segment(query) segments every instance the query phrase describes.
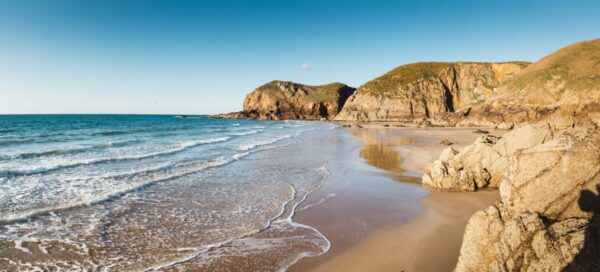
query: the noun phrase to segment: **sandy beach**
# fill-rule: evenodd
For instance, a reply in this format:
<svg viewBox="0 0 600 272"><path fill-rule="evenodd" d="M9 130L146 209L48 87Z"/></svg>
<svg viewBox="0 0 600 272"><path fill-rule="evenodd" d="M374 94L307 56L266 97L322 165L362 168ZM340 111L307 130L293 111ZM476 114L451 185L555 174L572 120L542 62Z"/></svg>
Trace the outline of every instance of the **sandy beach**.
<svg viewBox="0 0 600 272"><path fill-rule="evenodd" d="M474 128L429 128L397 127L380 123L372 123L359 128L348 128L348 132L365 142L356 153L356 160L343 176L331 177L320 190L311 195L299 210L296 217L297 222L316 227L331 241L332 247L327 253L317 257L303 258L288 271L451 271L456 264L466 222L475 211L488 206L498 199L498 193L494 190L471 193L432 192L422 187L419 182L423 167L434 160L447 145L441 144L441 140L447 140L457 147L471 144L480 134L473 133ZM503 131L492 131L499 136Z"/></svg>

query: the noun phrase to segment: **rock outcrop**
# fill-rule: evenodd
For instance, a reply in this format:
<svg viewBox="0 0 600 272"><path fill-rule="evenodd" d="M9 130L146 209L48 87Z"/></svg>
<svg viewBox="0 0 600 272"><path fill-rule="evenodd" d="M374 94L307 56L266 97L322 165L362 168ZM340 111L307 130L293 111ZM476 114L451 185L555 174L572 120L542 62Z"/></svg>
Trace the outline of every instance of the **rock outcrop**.
<svg viewBox="0 0 600 272"><path fill-rule="evenodd" d="M456 271L597 271L600 267L600 196L600 135L598 126L593 124L585 128L566 129L546 142L530 148L522 149L511 156L509 166L500 185L501 201L483 211L474 214L467 225ZM540 131L540 137L545 137L546 131Z"/></svg>
<svg viewBox="0 0 600 272"><path fill-rule="evenodd" d="M212 116L216 118L236 118L277 120L282 119L301 119L310 120L333 119L338 113L350 95L354 93L355 89L340 83L334 83L318 86L311 86L291 82L279 81L273 81L261 86L246 96L243 107L243 111Z"/></svg>
<svg viewBox="0 0 600 272"><path fill-rule="evenodd" d="M523 126L508 133L502 138L491 135L480 136L475 142L459 151L451 147L444 150L438 159L433 164L426 167L422 180L422 184L436 189L464 191L472 191L490 186L497 188L505 176L510 163L510 157L524 149L530 148L548 141L552 136L552 131L549 124L540 124Z"/></svg>
<svg viewBox="0 0 600 272"><path fill-rule="evenodd" d="M335 119L349 121L412 121L418 119L431 118L440 113L453 113L477 104L481 103L496 93L495 88L528 65L526 62L486 63L473 63L469 62L447 63L432 62L410 64L401 66L361 86L357 90L350 98L340 113Z"/></svg>

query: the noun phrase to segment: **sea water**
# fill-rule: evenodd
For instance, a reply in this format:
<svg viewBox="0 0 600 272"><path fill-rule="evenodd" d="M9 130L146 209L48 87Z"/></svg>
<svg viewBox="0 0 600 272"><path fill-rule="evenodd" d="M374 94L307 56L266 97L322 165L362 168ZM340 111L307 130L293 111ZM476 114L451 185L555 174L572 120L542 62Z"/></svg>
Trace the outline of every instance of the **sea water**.
<svg viewBox="0 0 600 272"><path fill-rule="evenodd" d="M300 258L322 254L329 249L329 241L316 229L293 221L294 211L307 195L316 190L325 182L331 169L331 162L350 154L359 143L333 124L297 121L262 121L211 119L203 116L188 118L164 115L0 115L0 270L17 271L134 271L157 270L284 270Z"/></svg>

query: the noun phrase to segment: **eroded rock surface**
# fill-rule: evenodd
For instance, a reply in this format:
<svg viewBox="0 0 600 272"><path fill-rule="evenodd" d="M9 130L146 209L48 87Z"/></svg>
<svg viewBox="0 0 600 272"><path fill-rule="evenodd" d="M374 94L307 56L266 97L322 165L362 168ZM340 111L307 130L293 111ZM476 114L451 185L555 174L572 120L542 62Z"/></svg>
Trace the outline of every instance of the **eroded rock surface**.
<svg viewBox="0 0 600 272"><path fill-rule="evenodd" d="M535 125L526 125L505 134L502 138L491 135L484 135L479 137L474 144L467 146L461 150L450 148L445 149L437 160L430 165L426 167L422 180L424 185L437 189L463 191L472 191L486 187L497 187L507 174L510 163L510 157L521 150L541 144L549 140L552 136L552 130L548 124L537 124Z"/></svg>
<svg viewBox="0 0 600 272"><path fill-rule="evenodd" d="M599 223L600 209L600 198L598 190L600 186L600 134L597 126L591 124L588 128L564 130L551 139L541 144L521 150L510 156L510 166L505 174L505 178L500 184L501 201L490 207L473 215L466 228L458 264L456 271L597 271L600 267L600 227Z"/></svg>

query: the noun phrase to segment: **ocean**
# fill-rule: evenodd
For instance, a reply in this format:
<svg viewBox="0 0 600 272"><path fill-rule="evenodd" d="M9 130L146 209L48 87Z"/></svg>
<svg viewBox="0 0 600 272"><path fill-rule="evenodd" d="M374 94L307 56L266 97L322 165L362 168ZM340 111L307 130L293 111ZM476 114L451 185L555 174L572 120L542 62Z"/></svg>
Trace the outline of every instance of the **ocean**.
<svg viewBox="0 0 600 272"><path fill-rule="evenodd" d="M181 118L170 115L0 115L0 270L17 271L100 271L254 270L271 271L284 270L302 257L321 255L329 249L331 243L316 229L293 221L294 213L302 201L324 183L339 159L350 155L360 143L334 124L303 121L262 121L211 119L204 116Z"/></svg>

